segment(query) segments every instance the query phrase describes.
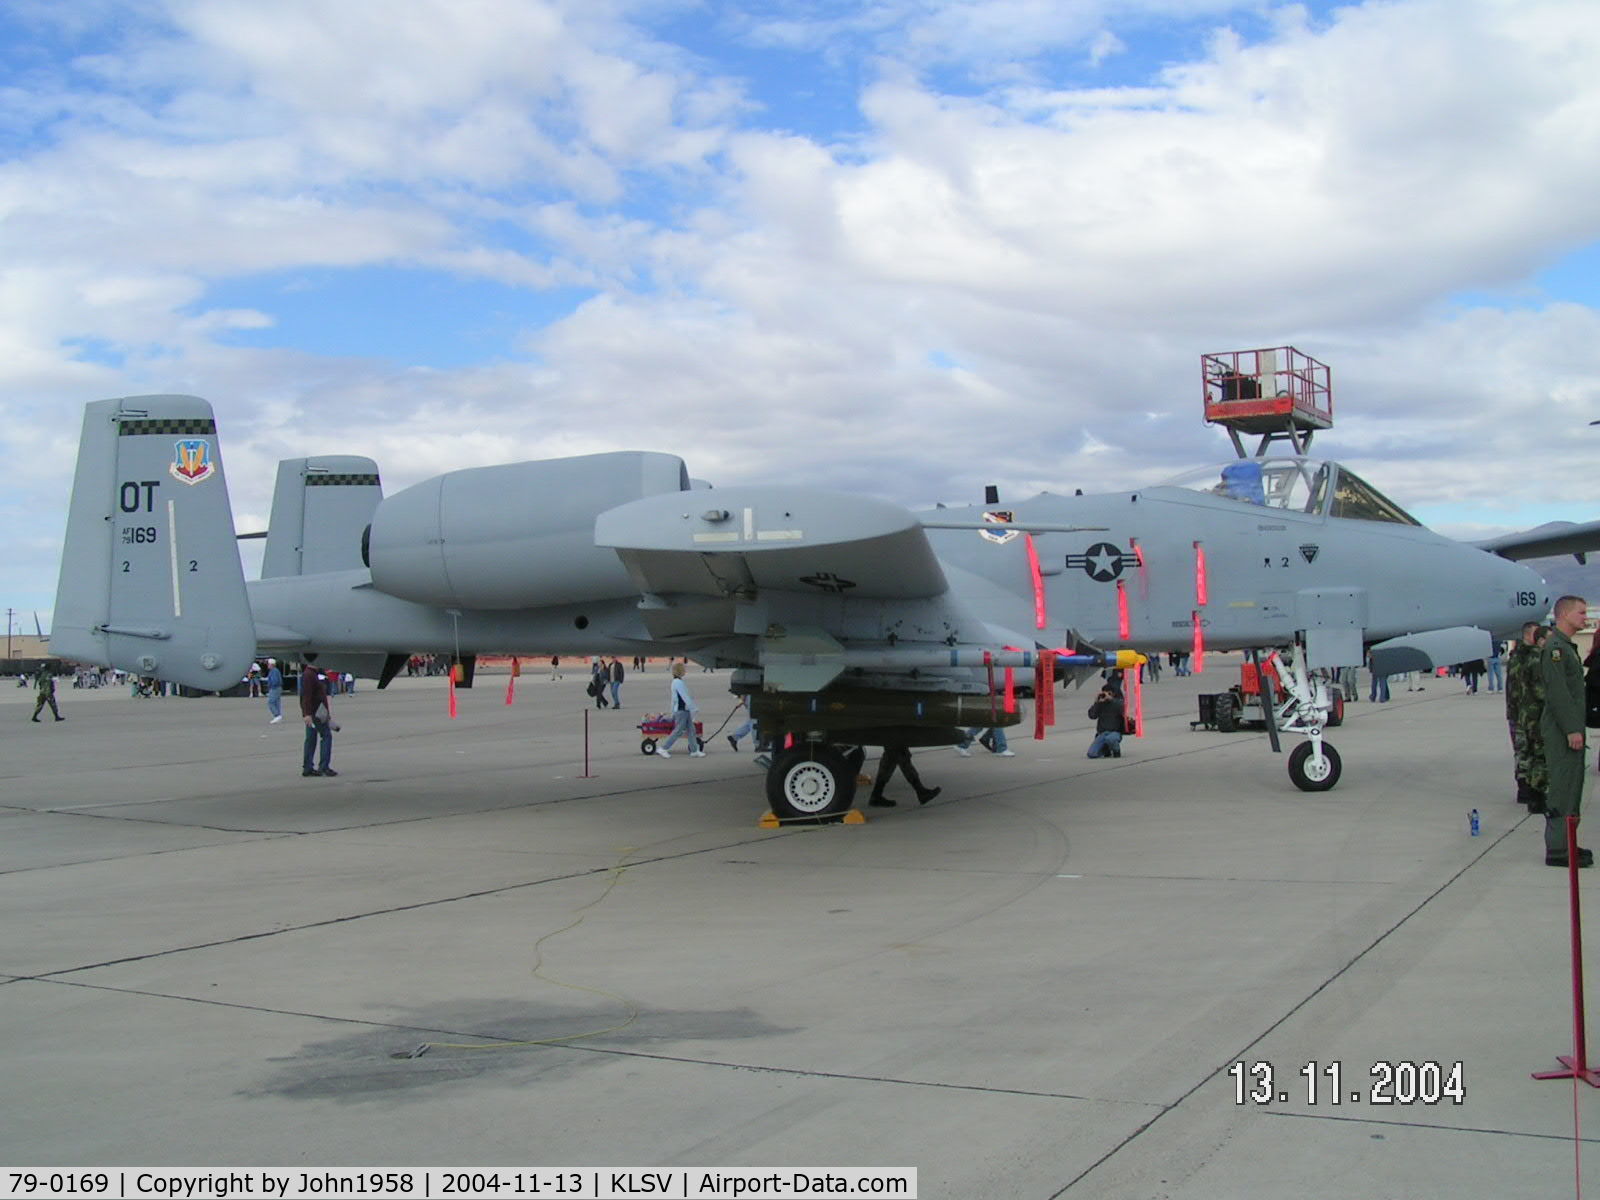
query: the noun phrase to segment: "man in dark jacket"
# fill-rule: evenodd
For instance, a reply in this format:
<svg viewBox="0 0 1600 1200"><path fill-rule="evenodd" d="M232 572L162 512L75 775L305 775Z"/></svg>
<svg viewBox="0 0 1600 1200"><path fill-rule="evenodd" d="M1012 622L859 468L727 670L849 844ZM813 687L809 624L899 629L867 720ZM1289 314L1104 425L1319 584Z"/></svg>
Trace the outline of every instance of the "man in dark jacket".
<svg viewBox="0 0 1600 1200"><path fill-rule="evenodd" d="M337 772L331 768L332 735L334 730L329 699L329 691L326 674L307 661L303 667L299 683L299 701L306 730L303 749L303 777L336 776ZM320 758L317 766L313 767L313 759L320 740Z"/></svg>
<svg viewBox="0 0 1600 1200"><path fill-rule="evenodd" d="M1121 698L1108 688L1102 688L1095 701L1088 710L1088 716L1096 720L1096 735L1086 755L1090 758L1122 756L1120 747L1125 728L1125 710Z"/></svg>

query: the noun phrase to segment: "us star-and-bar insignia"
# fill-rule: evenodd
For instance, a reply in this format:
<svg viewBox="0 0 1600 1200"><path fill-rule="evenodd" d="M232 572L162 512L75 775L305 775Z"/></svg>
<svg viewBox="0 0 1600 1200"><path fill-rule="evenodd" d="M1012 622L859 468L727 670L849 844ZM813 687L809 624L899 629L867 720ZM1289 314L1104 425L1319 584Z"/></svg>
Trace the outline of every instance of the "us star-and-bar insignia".
<svg viewBox="0 0 1600 1200"><path fill-rule="evenodd" d="M1123 552L1118 546L1105 542L1093 544L1084 554L1070 554L1065 557L1065 567L1070 568L1077 567L1082 569L1095 582L1109 582L1120 576L1123 571L1138 566L1137 555Z"/></svg>

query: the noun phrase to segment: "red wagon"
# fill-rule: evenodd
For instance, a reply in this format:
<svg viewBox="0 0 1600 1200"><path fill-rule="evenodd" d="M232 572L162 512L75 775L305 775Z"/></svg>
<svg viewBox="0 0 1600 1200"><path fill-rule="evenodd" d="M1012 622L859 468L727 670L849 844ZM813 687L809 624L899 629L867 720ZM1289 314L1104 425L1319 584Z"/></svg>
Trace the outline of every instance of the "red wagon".
<svg viewBox="0 0 1600 1200"><path fill-rule="evenodd" d="M640 746L641 752L646 755L656 754L658 741L670 735L674 727L674 720L671 714L655 714L646 716L637 727L644 736ZM703 751L705 746L702 723L696 720L694 727L696 738L696 749Z"/></svg>

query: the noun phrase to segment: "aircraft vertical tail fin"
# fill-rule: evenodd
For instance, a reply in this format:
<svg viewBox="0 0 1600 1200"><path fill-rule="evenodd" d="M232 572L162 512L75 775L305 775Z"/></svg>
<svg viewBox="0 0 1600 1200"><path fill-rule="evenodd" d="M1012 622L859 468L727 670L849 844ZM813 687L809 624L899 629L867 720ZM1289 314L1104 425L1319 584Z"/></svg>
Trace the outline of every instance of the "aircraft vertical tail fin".
<svg viewBox="0 0 1600 1200"><path fill-rule="evenodd" d="M305 575L362 568L362 537L382 496L377 463L363 456L328 455L280 461L262 563L262 578Z"/></svg>
<svg viewBox="0 0 1600 1200"><path fill-rule="evenodd" d="M192 396L154 395L98 401L86 406L58 585L51 649L63 658L106 665L204 690L223 690L238 682L255 653L255 632L243 579L213 412L208 402Z"/></svg>

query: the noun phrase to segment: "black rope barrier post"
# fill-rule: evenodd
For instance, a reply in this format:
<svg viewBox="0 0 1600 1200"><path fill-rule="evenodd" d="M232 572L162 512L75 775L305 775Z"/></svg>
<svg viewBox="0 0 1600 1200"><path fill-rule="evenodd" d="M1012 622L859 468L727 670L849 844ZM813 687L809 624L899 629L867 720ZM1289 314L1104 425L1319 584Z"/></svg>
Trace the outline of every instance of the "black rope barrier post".
<svg viewBox="0 0 1600 1200"><path fill-rule="evenodd" d="M584 769L580 778L594 778L590 770L590 714L588 706L584 707Z"/></svg>

